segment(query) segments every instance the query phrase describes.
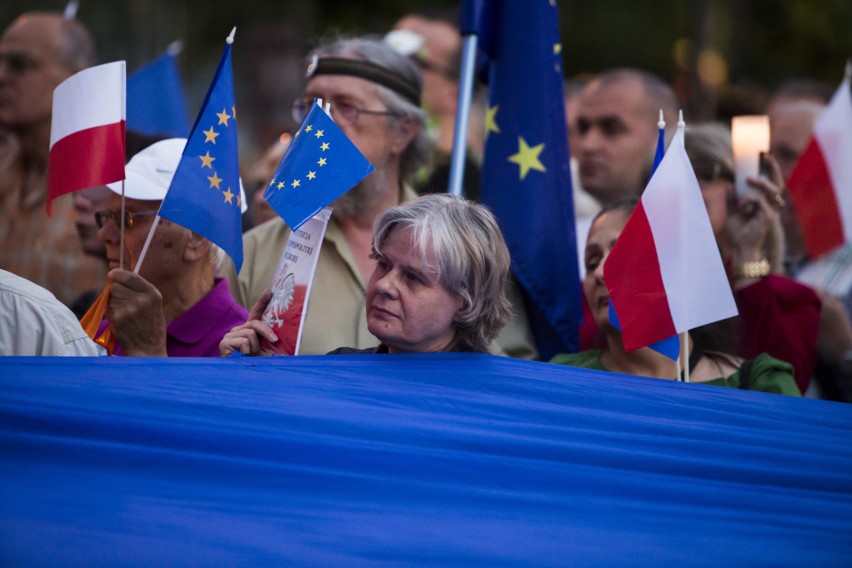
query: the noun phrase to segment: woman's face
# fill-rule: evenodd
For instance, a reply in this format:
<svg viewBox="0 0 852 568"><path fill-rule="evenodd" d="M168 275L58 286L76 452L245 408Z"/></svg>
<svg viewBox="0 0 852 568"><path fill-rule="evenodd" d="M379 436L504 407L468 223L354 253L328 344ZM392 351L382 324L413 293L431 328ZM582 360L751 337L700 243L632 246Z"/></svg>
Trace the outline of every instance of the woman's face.
<svg viewBox="0 0 852 568"><path fill-rule="evenodd" d="M586 275L583 282L584 293L598 327L603 330L610 328L609 317L609 294L604 282L603 271L603 265L629 217L630 213L622 210L613 210L605 213L598 217L590 228L585 251L585 259Z"/></svg>
<svg viewBox="0 0 852 568"><path fill-rule="evenodd" d="M455 343L456 335L454 321L462 306L461 298L447 290L413 244L410 229L392 229L381 247L382 251L367 286L366 301L368 330L387 346L391 352L438 352L447 350ZM429 265L434 263L432 258L427 258Z"/></svg>

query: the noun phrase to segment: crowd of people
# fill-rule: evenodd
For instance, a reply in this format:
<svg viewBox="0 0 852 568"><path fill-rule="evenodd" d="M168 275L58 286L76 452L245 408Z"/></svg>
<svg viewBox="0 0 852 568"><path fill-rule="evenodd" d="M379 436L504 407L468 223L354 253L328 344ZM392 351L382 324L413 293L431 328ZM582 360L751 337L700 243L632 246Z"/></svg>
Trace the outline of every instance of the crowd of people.
<svg viewBox="0 0 852 568"><path fill-rule="evenodd" d="M112 328L118 356L219 356L259 354L259 338L278 339L261 319L275 269L291 230L260 198L288 144L282 136L246 174L256 226L243 235L244 260L240 271L206 238L164 219L155 224L155 215L168 189L186 140L130 140L123 198L119 186L92 188L55 199L51 218L45 211L52 92L65 78L95 63L94 41L83 23L54 13L32 12L15 19L0 39L0 355L94 355L100 352L75 323L107 281L111 294L101 329ZM295 113L316 97L331 104L333 118L376 170L336 202L322 245L301 342L301 354L462 351L537 358L524 306L511 275L509 253L494 216L477 201L482 129L472 128L465 182L467 199L444 194L454 126L461 44L452 22L409 14L383 39L362 37L338 40L315 48L306 59L313 64ZM784 185L832 91L810 81L784 85L770 101L771 146L768 174L750 179L748 194L736 195L730 129L720 121L687 126L685 143L741 315L691 332L687 344L692 381L738 388L849 400L852 356L852 290L809 279L808 266L832 261L841 272L852 268L849 254L809 260ZM582 353L557 355L551 362L664 379L678 379L674 362L646 348L627 353L608 317L609 300L601 267L649 179L657 140L659 111L673 127L681 103L669 84L644 70L614 67L566 90L566 106L575 176L576 222L587 314L580 331ZM143 268L133 271L151 227L155 229Z"/></svg>

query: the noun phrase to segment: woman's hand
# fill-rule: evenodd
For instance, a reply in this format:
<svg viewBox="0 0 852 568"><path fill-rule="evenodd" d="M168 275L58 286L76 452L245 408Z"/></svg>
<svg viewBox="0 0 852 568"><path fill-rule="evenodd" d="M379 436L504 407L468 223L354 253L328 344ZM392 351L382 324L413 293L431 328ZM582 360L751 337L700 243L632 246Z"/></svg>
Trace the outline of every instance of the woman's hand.
<svg viewBox="0 0 852 568"><path fill-rule="evenodd" d="M746 195L738 199L729 216L726 229L731 247L732 260L735 266L745 263L759 261L766 258L769 262L773 272L783 272L784 236L778 211L785 205L783 178L777 161L773 157L767 156L770 167L770 178L748 178L748 183L752 190Z"/></svg>
<svg viewBox="0 0 852 568"><path fill-rule="evenodd" d="M245 355L260 355L260 336L273 343L277 342L278 338L271 328L261 321L261 317L272 297L272 291L267 289L261 296L251 310L246 323L236 327L226 334L220 343L220 356L229 357L234 351L238 351Z"/></svg>

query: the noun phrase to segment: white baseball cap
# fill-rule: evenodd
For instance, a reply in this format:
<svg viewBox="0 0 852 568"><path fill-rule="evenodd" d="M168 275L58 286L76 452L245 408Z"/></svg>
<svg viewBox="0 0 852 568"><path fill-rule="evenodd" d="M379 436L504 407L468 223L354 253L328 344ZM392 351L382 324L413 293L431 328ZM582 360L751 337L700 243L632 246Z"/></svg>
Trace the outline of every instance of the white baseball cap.
<svg viewBox="0 0 852 568"><path fill-rule="evenodd" d="M182 156L183 151L187 142L187 138L173 138L157 142L144 149L132 157L125 167L124 194L126 198L151 201L162 201L165 197ZM246 212L247 206L242 181L240 177L241 212ZM122 181L106 184L114 193L121 194L122 190Z"/></svg>

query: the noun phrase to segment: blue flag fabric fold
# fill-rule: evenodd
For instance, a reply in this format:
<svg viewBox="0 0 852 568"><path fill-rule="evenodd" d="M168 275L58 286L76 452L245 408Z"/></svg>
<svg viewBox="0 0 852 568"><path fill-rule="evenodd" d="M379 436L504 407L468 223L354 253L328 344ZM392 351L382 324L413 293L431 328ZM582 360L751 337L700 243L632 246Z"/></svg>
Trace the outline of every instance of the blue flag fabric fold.
<svg viewBox="0 0 852 568"><path fill-rule="evenodd" d="M318 105L314 104L307 114L264 193L264 197L270 205L284 220L291 229L295 230L371 173L374 168L334 122Z"/></svg>
<svg viewBox="0 0 852 568"><path fill-rule="evenodd" d="M202 235L223 249L231 257L238 272L242 262L241 196L239 174L238 144L230 45L226 45L201 109L192 130L168 192L159 211L159 215Z"/></svg>
<svg viewBox="0 0 852 568"><path fill-rule="evenodd" d="M581 318L579 265L576 252L575 221L564 106L561 49L556 6L547 0L505 0L501 1L476 1L463 7L463 27L479 23L480 46L489 58L489 100L486 118L486 140L482 176L482 199L497 216L512 257L513 270L526 295L530 314L540 313L545 321L533 329L541 358L545 359L560 351L576 351L578 347L578 328Z"/></svg>
<svg viewBox="0 0 852 568"><path fill-rule="evenodd" d="M181 82L176 55L171 52L167 52L139 69L127 78L127 114L126 121L127 129L150 136L187 137L189 130L189 122L187 112L187 105Z"/></svg>

